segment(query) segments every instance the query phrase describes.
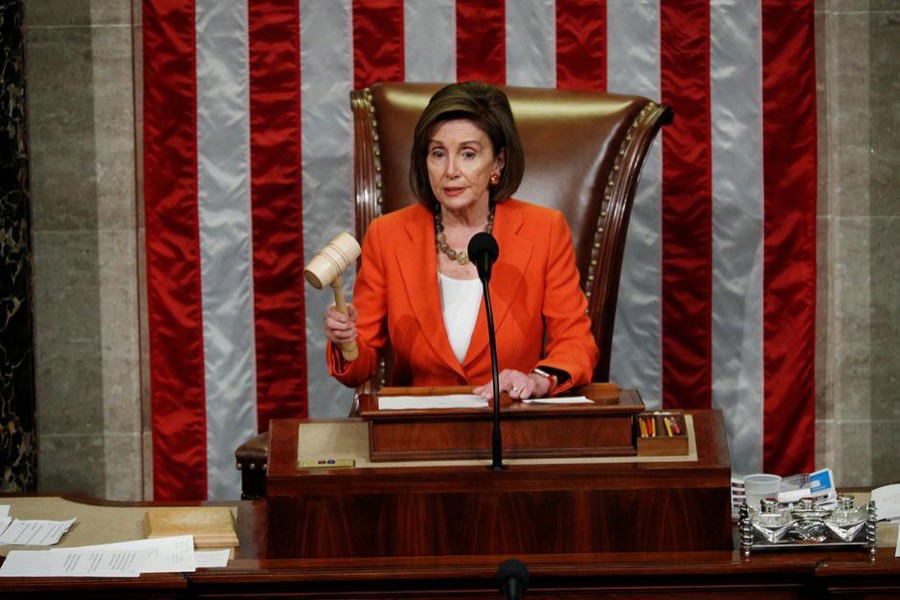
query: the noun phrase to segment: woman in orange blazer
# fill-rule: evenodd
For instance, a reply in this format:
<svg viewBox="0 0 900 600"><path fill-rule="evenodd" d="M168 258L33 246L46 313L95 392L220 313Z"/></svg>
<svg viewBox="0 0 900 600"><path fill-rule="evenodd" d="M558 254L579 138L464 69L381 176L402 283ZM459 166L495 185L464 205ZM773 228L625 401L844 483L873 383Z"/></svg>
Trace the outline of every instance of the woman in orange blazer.
<svg viewBox="0 0 900 600"><path fill-rule="evenodd" d="M497 342L500 390L522 399L560 393L589 382L598 354L586 313L587 303L579 284L570 230L561 212L510 199L522 178L525 161L507 98L499 89L478 82L448 85L433 96L415 128L409 183L421 203L374 219L363 242L362 256L348 317L329 307L325 318L329 372L347 386L357 387L373 376L387 342L394 351L393 385L429 386L474 385L475 392L489 398L493 395L490 352L481 283L464 250L475 233L486 230L495 237L500 250L489 284ZM337 345L354 339L359 347L359 356L353 361L344 360Z"/></svg>

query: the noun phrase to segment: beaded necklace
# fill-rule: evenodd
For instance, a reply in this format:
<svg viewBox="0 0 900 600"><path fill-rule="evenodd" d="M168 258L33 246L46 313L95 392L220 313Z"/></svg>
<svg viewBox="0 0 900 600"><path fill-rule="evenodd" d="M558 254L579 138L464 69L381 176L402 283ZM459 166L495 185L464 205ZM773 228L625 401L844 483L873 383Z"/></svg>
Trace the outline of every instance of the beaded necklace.
<svg viewBox="0 0 900 600"><path fill-rule="evenodd" d="M465 265L470 261L466 250L457 251L450 247L447 242L445 237L440 204L435 202L434 215L434 220L436 244L437 249L448 257L461 265ZM492 232L495 210L495 203L490 201L488 219L484 229L485 232L490 233Z"/></svg>

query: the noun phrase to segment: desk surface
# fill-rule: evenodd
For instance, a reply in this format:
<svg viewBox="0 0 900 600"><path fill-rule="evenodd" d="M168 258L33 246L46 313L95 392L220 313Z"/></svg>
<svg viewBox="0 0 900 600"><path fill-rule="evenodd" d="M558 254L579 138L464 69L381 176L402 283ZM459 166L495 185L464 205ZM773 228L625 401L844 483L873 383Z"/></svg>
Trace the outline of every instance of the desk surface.
<svg viewBox="0 0 900 600"><path fill-rule="evenodd" d="M476 466L486 467L491 464L491 459L467 459L372 462L369 458L369 425L361 419L334 419L297 422L298 432L298 447L296 453L298 460L343 459L353 459L356 468L378 468L387 469L430 465L435 467ZM688 414L685 419L687 429L688 453L683 455L657 456L595 456L544 458L504 458L506 466L525 465L553 465L629 463L692 462L697 461L697 449L692 417Z"/></svg>

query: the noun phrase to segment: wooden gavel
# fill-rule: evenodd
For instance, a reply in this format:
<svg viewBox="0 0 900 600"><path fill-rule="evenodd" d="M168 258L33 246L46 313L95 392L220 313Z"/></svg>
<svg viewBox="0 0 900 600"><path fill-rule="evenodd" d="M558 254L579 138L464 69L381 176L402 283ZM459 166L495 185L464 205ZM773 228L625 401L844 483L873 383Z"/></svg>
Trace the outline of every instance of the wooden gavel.
<svg viewBox="0 0 900 600"><path fill-rule="evenodd" d="M327 285L332 286L337 310L344 315L348 314L343 288L343 279L342 275L360 255L361 249L355 238L347 233L341 233L333 239L310 260L304 271L304 275L308 282L316 288L321 289ZM351 361L358 357L358 348L356 342L352 341L340 345L342 355L345 360Z"/></svg>

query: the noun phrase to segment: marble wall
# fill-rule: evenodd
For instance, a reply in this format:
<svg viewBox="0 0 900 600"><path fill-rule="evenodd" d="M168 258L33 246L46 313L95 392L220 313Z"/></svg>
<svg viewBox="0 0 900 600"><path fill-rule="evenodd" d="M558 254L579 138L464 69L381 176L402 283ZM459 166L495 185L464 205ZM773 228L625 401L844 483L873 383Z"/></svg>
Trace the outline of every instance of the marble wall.
<svg viewBox="0 0 900 600"><path fill-rule="evenodd" d="M895 0L820 0L817 12L818 105L819 117L818 311L817 378L817 464L830 466L842 485L875 485L900 481L900 406L898 388L900 355L895 351L900 330L900 271L895 240L900 239L900 203L896 194L900 184L900 83L894 62L900 51L900 3Z"/></svg>
<svg viewBox="0 0 900 600"><path fill-rule="evenodd" d="M37 460L35 410L32 293L31 285L30 202L28 194L28 168L26 138L24 42L22 0L0 0L0 70L3 84L0 88L0 211L0 313L3 317L0 327L0 492L35 491L37 484Z"/></svg>
<svg viewBox="0 0 900 600"><path fill-rule="evenodd" d="M29 126L33 208L36 385L40 457L39 486L42 491L79 490L114 499L140 499L150 493L150 459L143 260L143 229L140 190L140 0L26 0L25 5ZM900 443L900 402L896 402L900 355L893 351L900 328L900 267L892 241L900 238L900 204L896 199L900 169L898 80L890 58L900 54L900 3L895 0L816 0L820 149L817 386L817 466L832 468L841 485L866 485L900 481L900 463L895 456Z"/></svg>
<svg viewBox="0 0 900 600"><path fill-rule="evenodd" d="M138 499L144 496L138 286L139 277L136 157L134 27L131 0L28 0L25 4L26 64L33 207L36 385L40 458L39 486L42 491L80 490L111 499Z"/></svg>

